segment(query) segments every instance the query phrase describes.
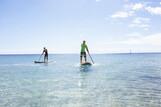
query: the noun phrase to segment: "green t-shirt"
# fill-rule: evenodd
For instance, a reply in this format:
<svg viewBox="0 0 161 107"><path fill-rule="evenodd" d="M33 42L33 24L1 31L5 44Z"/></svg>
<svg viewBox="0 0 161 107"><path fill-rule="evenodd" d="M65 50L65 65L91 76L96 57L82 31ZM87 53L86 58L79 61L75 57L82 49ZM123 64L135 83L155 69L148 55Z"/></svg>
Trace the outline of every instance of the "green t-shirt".
<svg viewBox="0 0 161 107"><path fill-rule="evenodd" d="M85 49L87 49L87 45L85 44L81 44L81 52L85 52Z"/></svg>

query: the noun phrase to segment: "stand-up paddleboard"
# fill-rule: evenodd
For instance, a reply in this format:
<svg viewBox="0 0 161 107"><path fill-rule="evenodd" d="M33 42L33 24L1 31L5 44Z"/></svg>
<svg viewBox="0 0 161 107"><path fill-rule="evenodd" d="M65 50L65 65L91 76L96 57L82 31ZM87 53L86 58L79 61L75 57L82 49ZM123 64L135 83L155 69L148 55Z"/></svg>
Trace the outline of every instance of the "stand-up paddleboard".
<svg viewBox="0 0 161 107"><path fill-rule="evenodd" d="M83 62L85 63L81 63L81 65L89 65L87 66L93 65L89 62Z"/></svg>
<svg viewBox="0 0 161 107"><path fill-rule="evenodd" d="M34 61L34 63L46 63L48 62L40 61Z"/></svg>
<svg viewBox="0 0 161 107"><path fill-rule="evenodd" d="M35 64L38 64L45 63L45 64L53 62L54 61L43 62L45 61L34 61Z"/></svg>

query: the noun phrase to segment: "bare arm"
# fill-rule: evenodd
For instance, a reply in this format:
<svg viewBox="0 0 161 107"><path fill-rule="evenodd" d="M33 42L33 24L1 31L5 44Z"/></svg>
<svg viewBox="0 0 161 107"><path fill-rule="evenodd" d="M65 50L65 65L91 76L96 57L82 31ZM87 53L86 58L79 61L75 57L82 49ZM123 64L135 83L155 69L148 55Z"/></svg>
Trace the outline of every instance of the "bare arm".
<svg viewBox="0 0 161 107"><path fill-rule="evenodd" d="M89 50L86 44L86 49L89 54Z"/></svg>
<svg viewBox="0 0 161 107"><path fill-rule="evenodd" d="M43 55L45 51L43 50L42 54L40 55Z"/></svg>

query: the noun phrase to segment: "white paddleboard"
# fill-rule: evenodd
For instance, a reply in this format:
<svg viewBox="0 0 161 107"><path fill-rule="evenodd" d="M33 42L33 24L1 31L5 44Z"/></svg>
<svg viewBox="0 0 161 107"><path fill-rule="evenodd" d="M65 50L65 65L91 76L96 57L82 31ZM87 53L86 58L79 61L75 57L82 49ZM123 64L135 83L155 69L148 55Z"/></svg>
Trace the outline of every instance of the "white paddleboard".
<svg viewBox="0 0 161 107"><path fill-rule="evenodd" d="M83 62L85 63L81 63L81 65L88 65L88 66L93 64L89 63L91 62Z"/></svg>

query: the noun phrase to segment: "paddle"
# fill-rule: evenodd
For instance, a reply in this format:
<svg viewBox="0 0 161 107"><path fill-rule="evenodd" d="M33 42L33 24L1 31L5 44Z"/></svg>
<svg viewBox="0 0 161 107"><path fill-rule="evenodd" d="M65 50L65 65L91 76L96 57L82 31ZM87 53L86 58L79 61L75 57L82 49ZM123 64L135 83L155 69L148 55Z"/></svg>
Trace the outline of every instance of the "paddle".
<svg viewBox="0 0 161 107"><path fill-rule="evenodd" d="M94 62L89 52L88 51L88 55L89 55L92 62L94 65Z"/></svg>
<svg viewBox="0 0 161 107"><path fill-rule="evenodd" d="M38 61L40 61L40 60L42 56L42 54L41 54Z"/></svg>

